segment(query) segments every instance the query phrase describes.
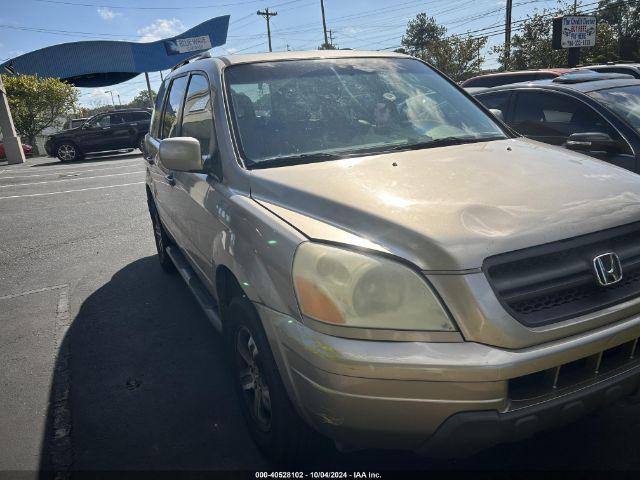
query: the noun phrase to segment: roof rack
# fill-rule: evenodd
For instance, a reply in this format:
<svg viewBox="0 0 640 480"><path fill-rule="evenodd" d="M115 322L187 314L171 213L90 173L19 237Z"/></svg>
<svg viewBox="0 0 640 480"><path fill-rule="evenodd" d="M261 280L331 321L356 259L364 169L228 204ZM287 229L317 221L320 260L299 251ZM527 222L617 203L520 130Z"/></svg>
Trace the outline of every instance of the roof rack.
<svg viewBox="0 0 640 480"><path fill-rule="evenodd" d="M171 68L171 72L193 61L196 61L202 59L211 58L211 54L209 52L206 52L191 56L178 63Z"/></svg>
<svg viewBox="0 0 640 480"><path fill-rule="evenodd" d="M603 73L591 72L587 70L583 70L584 73L577 71L564 74L553 79L551 82L565 84L574 84L601 80L622 79L630 79L634 78L632 75L615 73Z"/></svg>

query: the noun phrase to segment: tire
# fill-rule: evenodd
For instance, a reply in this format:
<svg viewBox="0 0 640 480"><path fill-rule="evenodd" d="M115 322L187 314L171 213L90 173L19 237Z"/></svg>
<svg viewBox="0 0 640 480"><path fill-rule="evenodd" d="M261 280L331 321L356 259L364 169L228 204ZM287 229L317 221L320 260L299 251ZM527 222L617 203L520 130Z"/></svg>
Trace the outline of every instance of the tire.
<svg viewBox="0 0 640 480"><path fill-rule="evenodd" d="M62 162L64 162L78 160L83 157L75 144L71 142L63 142L55 146L57 147L55 149L56 157Z"/></svg>
<svg viewBox="0 0 640 480"><path fill-rule="evenodd" d="M167 247L171 245L172 243L161 222L157 209L153 203L149 202L149 209L152 221L155 242L158 254L158 259L163 270L167 273L173 274L177 271L175 266L167 251Z"/></svg>
<svg viewBox="0 0 640 480"><path fill-rule="evenodd" d="M303 464L305 459L317 453L317 449L311 448L313 443L319 441L319 436L298 416L282 382L258 314L249 300L245 297L234 297L224 311L225 338L228 349L234 385L245 421L255 442L265 455L277 464Z"/></svg>

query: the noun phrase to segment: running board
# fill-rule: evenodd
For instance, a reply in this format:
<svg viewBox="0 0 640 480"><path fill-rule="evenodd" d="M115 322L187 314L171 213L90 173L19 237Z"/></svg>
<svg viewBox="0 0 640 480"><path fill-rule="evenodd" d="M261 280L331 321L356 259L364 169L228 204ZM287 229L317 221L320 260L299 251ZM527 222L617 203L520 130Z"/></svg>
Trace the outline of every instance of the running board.
<svg viewBox="0 0 640 480"><path fill-rule="evenodd" d="M182 253L176 246L169 246L166 251L189 288L208 319L218 332L222 334L222 323L218 311L217 303L209 293L195 273Z"/></svg>

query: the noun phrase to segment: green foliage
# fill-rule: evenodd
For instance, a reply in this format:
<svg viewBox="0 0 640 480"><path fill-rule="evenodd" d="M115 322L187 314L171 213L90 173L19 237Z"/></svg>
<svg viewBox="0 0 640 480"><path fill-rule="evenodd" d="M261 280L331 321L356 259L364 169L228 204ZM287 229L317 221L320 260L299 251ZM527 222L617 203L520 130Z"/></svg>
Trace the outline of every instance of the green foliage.
<svg viewBox="0 0 640 480"><path fill-rule="evenodd" d="M405 34L402 38L402 47L396 50L400 52L412 55L422 59L431 64L456 81L463 80L478 73L484 60L481 52L487 42L487 38L476 38L469 36L447 36L447 28L437 24L433 17L427 17L426 13L421 13L408 23Z"/></svg>
<svg viewBox="0 0 640 480"><path fill-rule="evenodd" d="M333 44L329 43L324 43L318 47L318 50L335 50L336 48Z"/></svg>
<svg viewBox="0 0 640 480"><path fill-rule="evenodd" d="M151 90L151 100L149 100L149 94L147 90L141 90L133 99L133 100L123 108L152 108L155 101L157 95L155 91Z"/></svg>
<svg viewBox="0 0 640 480"><path fill-rule="evenodd" d="M611 26L617 41L617 46L616 51L619 58L626 60L640 60L640 10L636 2L617 0L602 0L599 5L599 9L598 13L599 21L604 21Z"/></svg>
<svg viewBox="0 0 640 480"><path fill-rule="evenodd" d="M35 137L46 128L53 125L59 117L68 113L75 107L78 97L78 90L71 85L57 79L26 75L17 76L3 76L4 83L16 130L20 136L25 137L30 144L36 146Z"/></svg>
<svg viewBox="0 0 640 480"><path fill-rule="evenodd" d="M527 17L521 25L517 26L517 31L511 38L511 57L507 66L504 45L497 46L493 50L499 54L499 61L503 70L516 70L561 67L567 67L568 55L567 50L553 50L552 45L552 17L573 14L573 3L565 3L556 9L539 11ZM638 59L638 48L640 37L640 19L637 7L620 0L603 0L597 13L598 20L596 46L581 49L581 64L591 64L624 59L629 60Z"/></svg>

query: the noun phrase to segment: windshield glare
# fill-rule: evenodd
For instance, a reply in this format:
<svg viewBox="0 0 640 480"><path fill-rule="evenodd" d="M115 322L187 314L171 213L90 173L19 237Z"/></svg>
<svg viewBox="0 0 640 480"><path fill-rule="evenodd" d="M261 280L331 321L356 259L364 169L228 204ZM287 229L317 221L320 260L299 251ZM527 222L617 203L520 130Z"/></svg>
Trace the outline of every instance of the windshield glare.
<svg viewBox="0 0 640 480"><path fill-rule="evenodd" d="M590 92L589 95L603 103L610 109L616 113L630 124L640 133L640 84L630 86L618 87L609 89Z"/></svg>
<svg viewBox="0 0 640 480"><path fill-rule="evenodd" d="M426 144L433 140L458 139L469 141L506 138L504 133L492 119L446 80L426 65L416 60L393 58L350 58L342 59L285 61L238 65L226 69L225 76L237 140L248 167L276 159L332 154L342 156L359 153L377 153L404 145Z"/></svg>

